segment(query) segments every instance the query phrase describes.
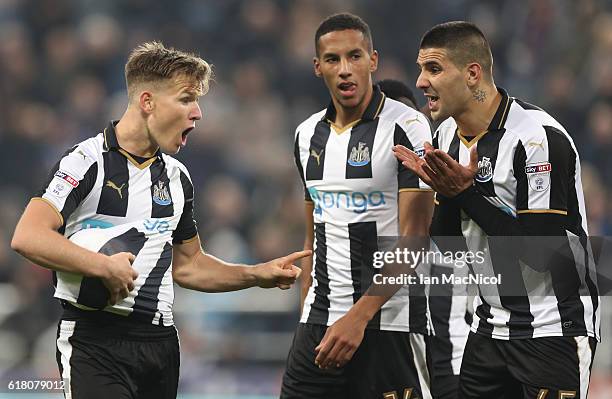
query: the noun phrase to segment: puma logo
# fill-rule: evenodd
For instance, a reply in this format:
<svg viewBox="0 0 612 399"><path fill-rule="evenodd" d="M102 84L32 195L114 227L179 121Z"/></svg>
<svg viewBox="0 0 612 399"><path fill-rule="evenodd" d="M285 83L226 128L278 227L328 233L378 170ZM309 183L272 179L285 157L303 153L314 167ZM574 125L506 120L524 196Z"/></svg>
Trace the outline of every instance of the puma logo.
<svg viewBox="0 0 612 399"><path fill-rule="evenodd" d="M409 119L405 121L406 125L407 126L414 122L418 122L421 123L421 122L418 117L414 117L414 118Z"/></svg>
<svg viewBox="0 0 612 399"><path fill-rule="evenodd" d="M122 190L125 185L125 183L124 183L119 187L113 182L111 180L107 180L106 186L107 186L117 191L121 199L123 198L122 194Z"/></svg>
<svg viewBox="0 0 612 399"><path fill-rule="evenodd" d="M539 147L543 150L544 150L544 146L543 145L544 139L542 139L541 142L537 143L538 142L528 142L529 147L530 146Z"/></svg>
<svg viewBox="0 0 612 399"><path fill-rule="evenodd" d="M310 155L316 159L317 161L317 165L320 166L320 158L324 151L324 149L321 150L319 154L318 155L314 149L311 149Z"/></svg>

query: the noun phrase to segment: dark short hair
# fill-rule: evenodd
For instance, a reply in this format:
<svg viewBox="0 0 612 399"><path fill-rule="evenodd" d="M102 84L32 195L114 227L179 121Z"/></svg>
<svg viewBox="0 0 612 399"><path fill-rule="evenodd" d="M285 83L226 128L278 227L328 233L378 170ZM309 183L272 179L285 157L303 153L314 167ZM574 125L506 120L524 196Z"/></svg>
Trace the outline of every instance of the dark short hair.
<svg viewBox="0 0 612 399"><path fill-rule="evenodd" d="M390 79L386 79L380 81L376 83L384 94L390 98L399 101L403 98L407 99L411 104L405 104L417 109L417 102L413 92L406 84L398 80Z"/></svg>
<svg viewBox="0 0 612 399"><path fill-rule="evenodd" d="M315 34L315 48L317 56L318 54L318 45L320 37L330 32L346 30L356 30L362 33L368 45L370 52L373 50L372 38L370 29L367 23L357 15L346 13L340 13L329 16L321 22Z"/></svg>
<svg viewBox="0 0 612 399"><path fill-rule="evenodd" d="M469 63L476 62L481 65L487 77L491 78L493 62L491 48L486 38L483 33L475 24L464 21L453 21L440 24L435 26L425 33L421 40L420 49L435 48L439 48L446 49L452 62L459 67L463 67Z"/></svg>

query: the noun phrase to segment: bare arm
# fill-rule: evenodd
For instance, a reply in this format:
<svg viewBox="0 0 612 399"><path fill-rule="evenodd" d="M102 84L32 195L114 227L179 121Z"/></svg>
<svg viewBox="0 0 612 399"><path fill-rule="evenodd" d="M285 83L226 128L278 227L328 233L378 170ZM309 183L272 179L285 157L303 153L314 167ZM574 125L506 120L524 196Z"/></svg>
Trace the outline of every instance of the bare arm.
<svg viewBox="0 0 612 399"><path fill-rule="evenodd" d="M278 287L287 290L300 274L300 269L291 263L311 253L309 252L296 252L284 257L273 260L269 262L253 266L229 264L217 258L202 251L199 236L195 239L181 244L175 244L173 248L173 280L182 287L189 289L206 292L225 292L238 290L256 286L267 288Z"/></svg>
<svg viewBox="0 0 612 399"><path fill-rule="evenodd" d="M26 208L16 227L11 243L11 248L33 262L51 270L76 273L89 277L97 277L102 279L109 290L112 305L125 296L134 288L133 280L137 277L137 273L132 269L130 264L134 259L133 254L123 253L109 256L88 250L73 243L56 231L63 225L61 218L53 206L41 199L33 199Z"/></svg>
<svg viewBox="0 0 612 399"><path fill-rule="evenodd" d="M368 295L370 290L357 301L347 313L329 328L320 344L315 349L317 356L314 362L322 368L337 366L342 366L350 360L360 344L363 338L364 331L368 323L383 305L387 302L400 287L394 290L390 290L384 295ZM416 237L428 237L434 204L432 191L408 191L400 193L398 203L400 230L401 236Z"/></svg>
<svg viewBox="0 0 612 399"><path fill-rule="evenodd" d="M303 309L305 300L312 282L313 255L303 257L301 264L302 271L301 278L301 286L300 309ZM305 201L305 231L304 250L313 250L314 242L314 220L313 215L314 207L314 203L310 201Z"/></svg>

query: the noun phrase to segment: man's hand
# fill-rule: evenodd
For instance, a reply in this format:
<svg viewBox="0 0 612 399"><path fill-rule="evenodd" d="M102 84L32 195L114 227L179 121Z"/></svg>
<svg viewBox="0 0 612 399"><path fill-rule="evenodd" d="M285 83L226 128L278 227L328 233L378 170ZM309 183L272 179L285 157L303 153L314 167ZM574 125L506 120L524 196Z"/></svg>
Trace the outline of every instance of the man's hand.
<svg viewBox="0 0 612 399"><path fill-rule="evenodd" d="M138 276L137 271L130 266L134 262L135 258L133 254L126 252L120 252L109 257L109 261L106 268L106 273L101 277L102 281L110 293L109 304L112 305L127 297L131 291L135 288L134 282Z"/></svg>
<svg viewBox="0 0 612 399"><path fill-rule="evenodd" d="M321 342L315 349L316 356L315 363L319 368L326 369L332 367L343 367L349 362L363 340L365 329L367 325L367 319L355 316L349 312L338 320L331 326L327 330Z"/></svg>
<svg viewBox="0 0 612 399"><path fill-rule="evenodd" d="M305 250L303 251L295 252L286 256L272 260L266 263L260 264L254 267L254 271L256 280L256 285L262 288L270 288L277 287L284 290L290 288L301 274L301 269L293 264L296 260L312 255L312 250Z"/></svg>
<svg viewBox="0 0 612 399"><path fill-rule="evenodd" d="M417 174L419 178L437 192L449 198L451 198L457 195L473 185L473 180L478 168L478 156L476 146L473 146L470 150L470 162L467 168L463 166L453 159L445 152L441 150L433 148L429 143L425 143L425 154L424 159L420 158L417 154L403 146L397 145L393 147L394 155L401 161L403 165Z"/></svg>

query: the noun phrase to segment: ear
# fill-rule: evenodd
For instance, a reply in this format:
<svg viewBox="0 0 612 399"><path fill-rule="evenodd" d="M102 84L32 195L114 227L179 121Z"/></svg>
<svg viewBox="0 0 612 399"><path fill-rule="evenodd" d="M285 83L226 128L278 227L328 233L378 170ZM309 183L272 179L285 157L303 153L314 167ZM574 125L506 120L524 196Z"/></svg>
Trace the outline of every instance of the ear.
<svg viewBox="0 0 612 399"><path fill-rule="evenodd" d="M322 75L320 68L320 61L318 57L314 57L313 60L313 66L314 72L317 77L321 77Z"/></svg>
<svg viewBox="0 0 612 399"><path fill-rule="evenodd" d="M378 52L375 50L374 49L370 55L370 72L372 73L376 71L378 66Z"/></svg>
<svg viewBox="0 0 612 399"><path fill-rule="evenodd" d="M155 105L153 99L153 94L149 91L144 91L140 93L139 98L139 103L140 109L144 112L148 114L151 113L154 109Z"/></svg>
<svg viewBox="0 0 612 399"><path fill-rule="evenodd" d="M467 83L469 87L473 87L477 85L480 81L482 78L482 68L480 64L476 63L470 63L472 64L468 64L466 71L467 75Z"/></svg>

